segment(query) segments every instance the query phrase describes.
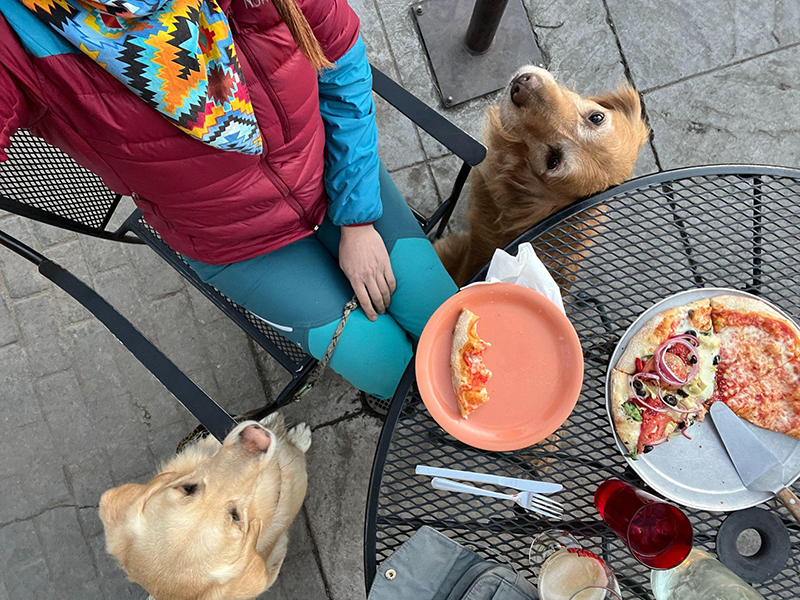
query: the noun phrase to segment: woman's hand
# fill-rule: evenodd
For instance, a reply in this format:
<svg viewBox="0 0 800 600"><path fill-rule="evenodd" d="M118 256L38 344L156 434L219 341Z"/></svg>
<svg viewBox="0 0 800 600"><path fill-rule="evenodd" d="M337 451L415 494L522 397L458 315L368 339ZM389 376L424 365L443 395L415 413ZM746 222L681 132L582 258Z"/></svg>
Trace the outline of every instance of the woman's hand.
<svg viewBox="0 0 800 600"><path fill-rule="evenodd" d="M387 250L382 238L371 224L354 227L341 226L341 236L339 248L339 265L350 282L361 307L371 321L375 321L378 313L383 314L391 301L391 294L395 291L396 285Z"/></svg>

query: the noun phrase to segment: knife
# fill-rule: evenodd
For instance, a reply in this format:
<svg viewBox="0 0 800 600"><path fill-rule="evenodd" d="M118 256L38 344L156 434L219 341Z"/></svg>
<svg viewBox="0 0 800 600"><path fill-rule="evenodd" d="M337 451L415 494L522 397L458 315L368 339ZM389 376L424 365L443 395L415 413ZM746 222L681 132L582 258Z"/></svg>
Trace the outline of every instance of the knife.
<svg viewBox="0 0 800 600"><path fill-rule="evenodd" d="M521 491L525 491L541 493L554 493L562 490L562 486L559 484L507 477L478 473L448 469L424 466L416 466L416 474L421 475L426 475L434 477L442 477L464 481L492 484L504 487L513 488Z"/></svg>
<svg viewBox="0 0 800 600"><path fill-rule="evenodd" d="M765 446L730 408L722 402L715 402L712 406L710 412L717 430L738 474L747 489L775 494L796 520L800 523L800 500L785 484L782 462Z"/></svg>

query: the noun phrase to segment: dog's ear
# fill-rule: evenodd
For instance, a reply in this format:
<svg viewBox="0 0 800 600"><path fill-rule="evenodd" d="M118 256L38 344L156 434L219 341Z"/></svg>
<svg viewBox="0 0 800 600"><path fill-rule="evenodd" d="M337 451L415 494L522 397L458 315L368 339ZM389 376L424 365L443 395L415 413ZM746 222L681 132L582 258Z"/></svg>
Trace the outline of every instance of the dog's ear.
<svg viewBox="0 0 800 600"><path fill-rule="evenodd" d="M251 524L243 545L243 551L237 563L245 565L238 577L224 588L226 598L233 600L241 600L253 598L266 590L274 581L276 577L269 578L266 565L263 558L256 550L263 527L261 520L253 520Z"/></svg>
<svg viewBox="0 0 800 600"><path fill-rule="evenodd" d="M105 528L115 525L124 519L131 506L141 498L147 486L140 484L132 484L127 484L108 490L102 495L99 505L99 516Z"/></svg>
<svg viewBox="0 0 800 600"><path fill-rule="evenodd" d="M225 598L232 600L241 600L253 598L259 595L267 589L268 583L266 566L262 558L257 553L252 552L241 576L225 590Z"/></svg>
<svg viewBox="0 0 800 600"><path fill-rule="evenodd" d="M176 476L173 472L159 474L146 484L126 484L106 491L101 497L99 505L99 516L106 529L123 520L131 508L143 506L148 498L174 480Z"/></svg>
<svg viewBox="0 0 800 600"><path fill-rule="evenodd" d="M607 109L617 111L626 116L629 120L634 121L638 119L643 119L640 97L637 91L627 83L623 83L618 88L616 92L608 93L599 96L588 98Z"/></svg>

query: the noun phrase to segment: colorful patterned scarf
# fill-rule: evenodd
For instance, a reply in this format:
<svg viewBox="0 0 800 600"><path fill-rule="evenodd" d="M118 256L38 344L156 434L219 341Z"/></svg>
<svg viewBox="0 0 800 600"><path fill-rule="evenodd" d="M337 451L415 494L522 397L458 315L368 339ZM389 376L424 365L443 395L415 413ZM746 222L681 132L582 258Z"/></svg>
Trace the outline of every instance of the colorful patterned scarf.
<svg viewBox="0 0 800 600"><path fill-rule="evenodd" d="M227 19L215 0L22 0L25 5L66 39L183 131L215 148L247 154L261 154L262 141L240 65Z"/></svg>

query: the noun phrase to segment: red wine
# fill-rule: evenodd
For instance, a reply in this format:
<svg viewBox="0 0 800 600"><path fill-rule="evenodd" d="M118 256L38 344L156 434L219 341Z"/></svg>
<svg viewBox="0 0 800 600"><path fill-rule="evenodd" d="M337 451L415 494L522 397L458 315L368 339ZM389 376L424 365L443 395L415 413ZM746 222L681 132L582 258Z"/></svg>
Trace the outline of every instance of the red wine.
<svg viewBox="0 0 800 600"><path fill-rule="evenodd" d="M671 569L680 564L688 555L692 548L692 529L684 514L677 507L664 503L654 503L642 507L634 516L628 528L628 546L634 556L645 565L653 569Z"/></svg>
<svg viewBox="0 0 800 600"><path fill-rule="evenodd" d="M634 556L643 564L653 569L667 569L675 567L683 561L691 550L693 537L691 525L685 515L675 506L668 504L645 492L619 480L610 480L600 485L595 494L595 504L601 516L618 537L626 544Z"/></svg>

